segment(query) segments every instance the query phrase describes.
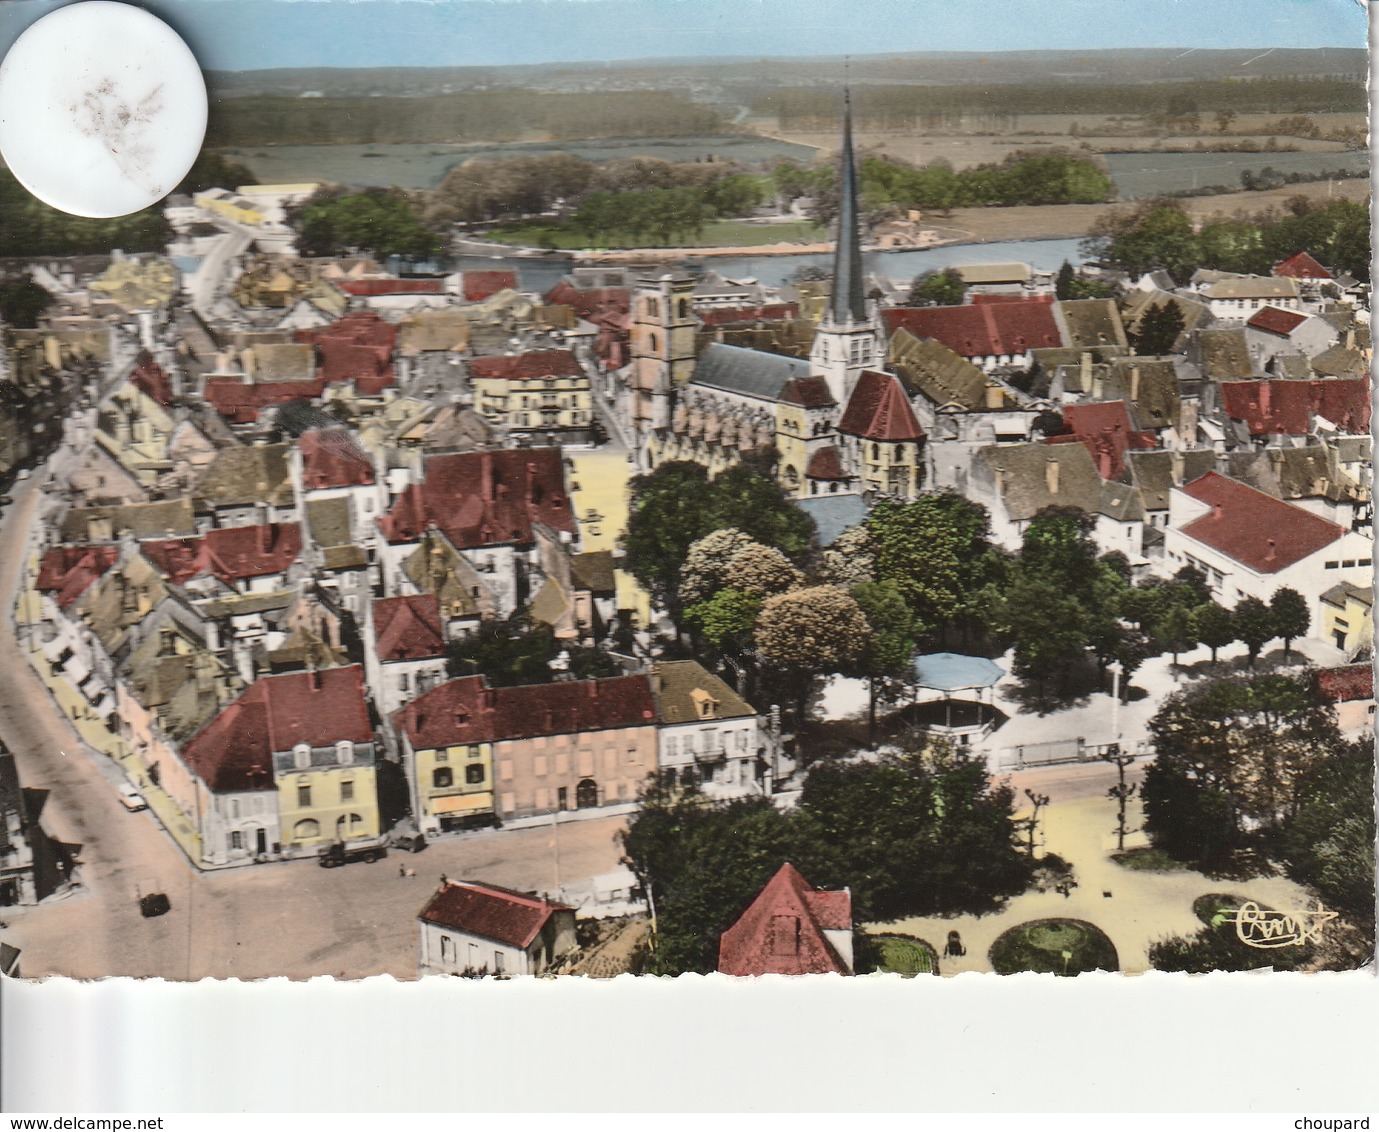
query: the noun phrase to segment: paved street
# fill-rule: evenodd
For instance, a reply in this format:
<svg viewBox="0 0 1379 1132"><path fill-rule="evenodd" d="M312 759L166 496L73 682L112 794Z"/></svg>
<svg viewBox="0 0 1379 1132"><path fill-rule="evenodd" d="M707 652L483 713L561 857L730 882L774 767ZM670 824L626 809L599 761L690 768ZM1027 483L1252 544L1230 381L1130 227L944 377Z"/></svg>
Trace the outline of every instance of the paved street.
<svg viewBox="0 0 1379 1132"><path fill-rule="evenodd" d="M0 592L7 615L0 619L0 668L7 676L0 698L0 739L14 753L23 785L51 791L42 820L50 835L82 845L78 884L71 893L28 908L5 908L0 938L23 949L26 975L60 974L83 978L117 975L181 978L391 974L400 978L415 977L415 917L441 876L479 879L522 890L556 889L555 832L551 827L479 832L437 842L418 855L393 852L385 861L327 870L305 860L198 874L149 812L129 813L119 804L112 784L122 776L112 762L84 747L30 666L10 615L26 547L25 531L39 503L38 475L16 486L0 527ZM627 819L617 816L564 823L559 828L561 882L574 884L615 869L620 853L614 838ZM138 914L137 894L165 891L173 904L170 914L147 921ZM416 869L416 877L399 877L399 866Z"/></svg>

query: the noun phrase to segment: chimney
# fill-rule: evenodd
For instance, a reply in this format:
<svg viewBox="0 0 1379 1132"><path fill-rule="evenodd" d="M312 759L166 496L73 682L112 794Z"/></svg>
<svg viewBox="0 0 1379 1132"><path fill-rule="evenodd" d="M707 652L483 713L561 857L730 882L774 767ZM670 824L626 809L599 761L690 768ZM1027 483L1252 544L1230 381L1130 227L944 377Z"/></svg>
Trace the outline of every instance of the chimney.
<svg viewBox="0 0 1379 1132"><path fill-rule="evenodd" d="M1080 356L1080 386L1083 393L1088 392L1091 387L1092 361L1092 354L1088 351L1083 351Z"/></svg>
<svg viewBox="0 0 1379 1132"><path fill-rule="evenodd" d="M1265 562L1272 562L1276 560L1276 540L1272 538L1267 539L1268 551L1265 557Z"/></svg>
<svg viewBox="0 0 1379 1132"><path fill-rule="evenodd" d="M1141 371L1139 366L1132 366L1130 376L1130 401L1138 402L1139 392Z"/></svg>
<svg viewBox="0 0 1379 1132"><path fill-rule="evenodd" d="M1223 517L1223 506L1219 503L1213 504L1213 519L1216 521L1220 521Z"/></svg>
<svg viewBox="0 0 1379 1132"><path fill-rule="evenodd" d="M259 552L266 555L272 548L272 527L267 524L262 524L257 527L258 533L258 540Z"/></svg>
<svg viewBox="0 0 1379 1132"><path fill-rule="evenodd" d="M1271 383L1266 380L1260 383L1258 395L1258 401L1261 413L1267 416L1270 410L1272 396Z"/></svg>
<svg viewBox="0 0 1379 1132"><path fill-rule="evenodd" d="M1045 473L1047 489L1050 495L1057 495L1059 491L1059 486L1061 467L1056 457L1051 455L1047 457Z"/></svg>
<svg viewBox="0 0 1379 1132"><path fill-rule="evenodd" d="M1345 349L1353 351L1356 347L1356 336L1355 329L1352 327L1347 329L1345 336Z"/></svg>
<svg viewBox="0 0 1379 1132"><path fill-rule="evenodd" d="M321 691L322 685L322 679L320 670L313 666L308 669L308 684L309 688L313 693Z"/></svg>
<svg viewBox="0 0 1379 1132"><path fill-rule="evenodd" d="M1112 479L1113 451L1110 445L1100 445L1098 452L1098 463L1100 478L1108 481Z"/></svg>

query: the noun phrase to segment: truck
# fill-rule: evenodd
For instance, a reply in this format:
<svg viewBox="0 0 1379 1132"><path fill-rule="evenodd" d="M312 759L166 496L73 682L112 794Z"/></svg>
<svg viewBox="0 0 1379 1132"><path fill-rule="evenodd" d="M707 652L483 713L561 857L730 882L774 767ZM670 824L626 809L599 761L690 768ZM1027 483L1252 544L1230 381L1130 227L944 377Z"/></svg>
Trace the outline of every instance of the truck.
<svg viewBox="0 0 1379 1132"><path fill-rule="evenodd" d="M332 843L321 850L318 860L319 865L324 868L332 868L356 861L374 862L387 856L386 838L381 837L372 839Z"/></svg>

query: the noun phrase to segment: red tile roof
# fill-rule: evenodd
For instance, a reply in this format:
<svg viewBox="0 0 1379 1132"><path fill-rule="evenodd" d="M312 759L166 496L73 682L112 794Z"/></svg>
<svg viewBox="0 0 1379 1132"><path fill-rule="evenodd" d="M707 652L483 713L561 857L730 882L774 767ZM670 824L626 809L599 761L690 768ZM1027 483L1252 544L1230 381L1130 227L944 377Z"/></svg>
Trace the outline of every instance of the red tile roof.
<svg viewBox="0 0 1379 1132"><path fill-rule="evenodd" d="M1247 321L1247 326L1256 329L1286 336L1307 320L1307 315L1277 307L1264 306Z"/></svg>
<svg viewBox="0 0 1379 1132"><path fill-rule="evenodd" d="M570 912L573 908L486 884L449 881L439 889L419 914L422 921L463 934L474 936L523 950L530 946L555 911Z"/></svg>
<svg viewBox="0 0 1379 1132"><path fill-rule="evenodd" d="M827 408L836 404L825 378L818 376L794 378L787 382L780 395L780 400L786 403L798 405L808 408Z"/></svg>
<svg viewBox="0 0 1379 1132"><path fill-rule="evenodd" d="M823 933L832 930L852 932L851 899L848 890L824 892L814 889L790 863L781 866L742 915L720 938L718 972L740 977L770 974L794 975L834 973L848 975L851 970Z"/></svg>
<svg viewBox="0 0 1379 1132"><path fill-rule="evenodd" d="M1064 420L1071 432L1046 439L1049 444L1079 442L1085 446L1095 462L1100 476L1105 480L1119 480L1123 473L1125 452L1130 449L1142 450L1156 448L1157 440L1152 432L1134 430L1126 403L1121 401L1066 406L1063 411Z"/></svg>
<svg viewBox="0 0 1379 1132"><path fill-rule="evenodd" d="M59 608L66 610L96 581L115 565L119 552L118 546L66 546L53 548L46 552L41 561L36 587L39 591L55 593Z"/></svg>
<svg viewBox="0 0 1379 1132"><path fill-rule="evenodd" d="M329 747L338 742L371 743L373 739L364 692L362 667L352 666L260 678L199 731L182 750L183 761L215 792L274 790L273 755L303 743L316 747Z"/></svg>
<svg viewBox="0 0 1379 1132"><path fill-rule="evenodd" d="M1279 277L1331 279L1331 275L1318 261L1305 251L1300 251L1274 265L1272 269L1272 275Z"/></svg>
<svg viewBox="0 0 1379 1132"><path fill-rule="evenodd" d="M548 377L583 377L583 371L575 357L569 350L554 350L532 351L520 354L477 357L467 362L471 377L507 380L530 380Z"/></svg>
<svg viewBox="0 0 1379 1132"><path fill-rule="evenodd" d="M1320 416L1346 434L1367 435L1370 427L1370 395L1368 377L1298 381L1279 380L1228 382L1220 383L1223 409L1231 419L1245 421L1252 436L1278 434L1304 437L1312 432L1312 415Z"/></svg>
<svg viewBox="0 0 1379 1132"><path fill-rule="evenodd" d="M1370 662L1317 670L1314 674L1314 686L1319 698L1333 703L1374 700L1374 672Z"/></svg>
<svg viewBox="0 0 1379 1132"><path fill-rule="evenodd" d="M302 478L304 490L332 487L342 487L373 484L375 476L372 461L359 445L354 435L346 429L311 429L300 436L299 447L303 462Z"/></svg>
<svg viewBox="0 0 1379 1132"><path fill-rule="evenodd" d="M510 271L465 271L462 276L463 297L470 302L480 302L504 290L516 290L519 284L517 273Z"/></svg>
<svg viewBox="0 0 1379 1132"><path fill-rule="evenodd" d="M920 440L925 434L915 416L898 378L893 375L864 370L853 390L839 425L839 432L873 441L895 442Z"/></svg>
<svg viewBox="0 0 1379 1132"><path fill-rule="evenodd" d="M559 447L452 454L431 457L425 461L423 483L410 485L399 497L388 514L377 521L389 543L413 542L433 522L458 550L511 543L528 544L533 540L532 526L538 522L559 531L575 532L575 523L565 483L563 459Z"/></svg>
<svg viewBox="0 0 1379 1132"><path fill-rule="evenodd" d="M988 293L979 293L968 296L970 303L974 305L1017 302L1033 302L1054 303L1056 295L1035 295Z"/></svg>
<svg viewBox="0 0 1379 1132"><path fill-rule="evenodd" d="M545 294L544 300L547 305L563 305L571 307L581 318L589 319L596 314L620 313L625 314L630 311L631 291L625 288L577 288L568 280L563 280Z"/></svg>
<svg viewBox="0 0 1379 1132"><path fill-rule="evenodd" d="M326 327L295 332L294 341L316 344L320 357L320 373L325 384L353 380L362 395L376 395L395 380L390 362L398 333L397 327L383 320L374 311L354 311Z"/></svg>
<svg viewBox="0 0 1379 1132"><path fill-rule="evenodd" d="M903 328L916 337L936 340L954 352L966 358L995 355L1021 355L1034 348L1064 346L1056 321L1052 302L1024 299L1019 301L925 308L888 308L881 312L888 335Z"/></svg>
<svg viewBox="0 0 1379 1132"><path fill-rule="evenodd" d="M264 408L302 399L311 399L321 396L325 383L322 377L307 381L277 381L259 384L247 384L240 377L221 375L207 378L203 395L222 417L234 424L253 424Z"/></svg>
<svg viewBox="0 0 1379 1132"><path fill-rule="evenodd" d="M136 387L147 396L164 407L170 407L173 402L173 394L170 380L167 374L157 363L147 351L140 353L130 376Z"/></svg>
<svg viewBox="0 0 1379 1132"><path fill-rule="evenodd" d="M172 583L180 585L197 576L212 574L228 584L248 578L283 573L299 558L302 544L299 524L287 523L213 529L201 537L143 542L139 549Z"/></svg>
<svg viewBox="0 0 1379 1132"><path fill-rule="evenodd" d="M1276 499L1247 485L1212 471L1180 489L1212 509L1184 526L1181 533L1224 554L1260 575L1278 572L1325 548L1345 534L1345 529L1303 509Z"/></svg>
<svg viewBox="0 0 1379 1132"><path fill-rule="evenodd" d="M815 450L810 457L805 472L806 478L829 481L842 481L850 478L843 470L840 453L835 446L830 445Z"/></svg>
<svg viewBox="0 0 1379 1132"><path fill-rule="evenodd" d="M434 279L414 279L387 278L375 279L343 280L336 284L346 293L353 296L379 296L405 294L439 294L444 292L444 280Z"/></svg>
<svg viewBox="0 0 1379 1132"><path fill-rule="evenodd" d="M799 316L798 303L770 303L768 304L709 309L697 312L702 325L707 328L744 322L771 321L794 319Z"/></svg>
<svg viewBox="0 0 1379 1132"><path fill-rule="evenodd" d="M489 689L482 675L454 679L432 689L393 715L394 722L416 750L560 734L587 733L655 725L656 711L649 678L645 675Z"/></svg>
<svg viewBox="0 0 1379 1132"><path fill-rule="evenodd" d="M374 600L372 604L376 653L381 661L417 660L444 656L446 643L437 597L431 593Z"/></svg>

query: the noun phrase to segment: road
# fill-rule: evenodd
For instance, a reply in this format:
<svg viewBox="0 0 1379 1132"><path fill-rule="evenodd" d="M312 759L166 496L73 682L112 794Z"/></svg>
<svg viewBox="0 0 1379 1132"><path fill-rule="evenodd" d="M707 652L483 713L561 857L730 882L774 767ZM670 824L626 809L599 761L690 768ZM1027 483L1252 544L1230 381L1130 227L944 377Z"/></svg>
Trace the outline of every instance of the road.
<svg viewBox="0 0 1379 1132"><path fill-rule="evenodd" d="M15 755L22 784L50 791L42 822L52 836L82 845L76 888L37 906L5 909L0 939L23 949L23 971L32 977L54 974L83 978L119 975L176 979L326 975L356 977L386 973L405 979L415 977L415 917L445 872L451 879L479 879L524 891L556 889L556 831L552 827L477 832L435 842L419 855L393 852L385 861L326 870L307 860L204 873L196 872L149 812L127 813L112 788L120 774L106 758L84 747L30 666L10 615L27 545L25 533L41 504L37 473L12 491L14 502L0 519L0 591L6 615L0 618L0 670L8 673L0 697L0 738ZM615 838L627 819L617 816L569 822L558 827L561 879L570 886L615 869L620 852ZM167 892L173 909L162 917L145 921L138 912L137 895L153 891ZM416 870L415 877L399 877L399 866Z"/></svg>

